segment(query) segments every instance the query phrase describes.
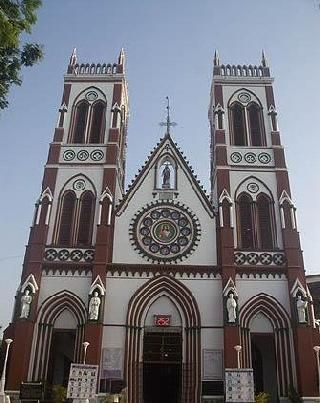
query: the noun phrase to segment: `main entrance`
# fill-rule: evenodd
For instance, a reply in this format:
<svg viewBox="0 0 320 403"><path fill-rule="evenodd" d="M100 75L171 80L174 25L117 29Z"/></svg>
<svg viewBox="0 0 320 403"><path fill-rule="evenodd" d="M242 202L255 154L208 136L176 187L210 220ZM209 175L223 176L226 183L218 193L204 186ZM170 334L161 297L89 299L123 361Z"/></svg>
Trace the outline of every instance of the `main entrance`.
<svg viewBox="0 0 320 403"><path fill-rule="evenodd" d="M265 392L269 394L271 402L278 402L277 383L277 369L275 351L274 338L273 334L252 334L251 337L252 365L254 372L255 393Z"/></svg>
<svg viewBox="0 0 320 403"><path fill-rule="evenodd" d="M143 348L143 391L144 403L179 403L181 394L181 378L182 356L182 336L180 332L145 332Z"/></svg>
<svg viewBox="0 0 320 403"><path fill-rule="evenodd" d="M74 359L74 353L76 333L74 330L67 330L53 329L49 363L48 368L48 374L47 378L48 382L52 385L62 385L66 387L68 383L69 373L71 364Z"/></svg>

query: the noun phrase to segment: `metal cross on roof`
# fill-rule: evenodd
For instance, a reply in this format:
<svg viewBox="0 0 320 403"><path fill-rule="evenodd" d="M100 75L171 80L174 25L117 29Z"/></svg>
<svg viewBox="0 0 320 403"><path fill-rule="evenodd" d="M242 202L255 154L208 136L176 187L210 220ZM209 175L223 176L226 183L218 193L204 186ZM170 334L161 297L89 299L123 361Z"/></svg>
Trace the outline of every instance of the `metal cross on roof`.
<svg viewBox="0 0 320 403"><path fill-rule="evenodd" d="M170 127L173 127L177 125L177 123L175 122L171 122L170 117L170 109L169 98L168 96L166 97L167 101L167 108L166 106L167 112L167 117L166 122L159 122L160 126L166 126L167 130L167 135L170 135Z"/></svg>

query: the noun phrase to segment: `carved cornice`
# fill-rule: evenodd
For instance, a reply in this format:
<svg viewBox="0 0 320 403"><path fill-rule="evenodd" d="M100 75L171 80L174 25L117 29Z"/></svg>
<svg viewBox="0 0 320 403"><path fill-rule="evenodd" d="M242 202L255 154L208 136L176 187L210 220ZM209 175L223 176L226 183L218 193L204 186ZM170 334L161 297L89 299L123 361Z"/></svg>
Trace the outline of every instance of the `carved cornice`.
<svg viewBox="0 0 320 403"><path fill-rule="evenodd" d="M130 277L135 275L151 277L158 275L165 274L180 277L181 278L185 276L190 277L211 278L215 277L220 278L221 271L215 266L178 265L162 264L151 265L145 264L146 265L136 264L118 264L114 263L107 265L107 270L111 275L126 276Z"/></svg>

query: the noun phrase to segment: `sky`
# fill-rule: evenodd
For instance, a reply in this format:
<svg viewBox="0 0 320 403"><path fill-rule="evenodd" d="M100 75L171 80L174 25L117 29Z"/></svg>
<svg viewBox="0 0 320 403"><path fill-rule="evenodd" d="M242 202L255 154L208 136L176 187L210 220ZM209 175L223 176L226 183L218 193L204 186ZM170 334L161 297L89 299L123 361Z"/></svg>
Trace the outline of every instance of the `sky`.
<svg viewBox="0 0 320 403"><path fill-rule="evenodd" d="M320 215L318 209L320 160L319 156L320 142L318 125L320 76L320 9L318 0L224 0L112 0L44 0L33 33L24 39L43 43L45 53L44 60L37 66L23 70L23 85L11 88L8 109L0 113L0 187L1 191L0 206L0 325L5 328L11 319L15 293L19 284L23 257L28 238L35 203L40 194L43 169L56 123L62 94L63 78L72 49L76 46L79 62L116 62L121 48L125 49L127 58L126 71L129 89L130 113L128 135L127 183L129 183L163 133L159 124L166 116L166 96L171 97L172 119L179 124L172 130L172 136L182 148L205 188L209 190L209 135L208 110L214 50L219 50L221 63L248 64L260 64L261 50L265 51L275 82L274 87L282 142L285 148L293 198L297 207L298 221L307 274L320 273L317 249L320 245Z"/></svg>

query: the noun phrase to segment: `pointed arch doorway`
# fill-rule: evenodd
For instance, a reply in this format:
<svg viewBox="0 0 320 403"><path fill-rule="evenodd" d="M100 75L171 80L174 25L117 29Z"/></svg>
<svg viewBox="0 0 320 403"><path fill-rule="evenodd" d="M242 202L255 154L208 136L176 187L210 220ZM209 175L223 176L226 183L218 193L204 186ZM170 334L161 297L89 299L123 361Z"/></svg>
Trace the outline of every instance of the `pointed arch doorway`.
<svg viewBox="0 0 320 403"><path fill-rule="evenodd" d="M76 295L66 290L62 291L47 298L42 304L38 312L36 325L33 337L33 342L29 367L28 380L45 380L51 383L66 384L71 362L79 362L81 354L81 346L84 339L84 325L86 321L86 308L83 301Z"/></svg>
<svg viewBox="0 0 320 403"><path fill-rule="evenodd" d="M145 403L180 403L181 399L182 351L182 335L181 331L172 332L162 331L158 331L161 329L154 329L154 331L149 330L144 332L143 350L143 399Z"/></svg>
<svg viewBox="0 0 320 403"><path fill-rule="evenodd" d="M177 280L167 275L162 275L154 278L145 284L134 294L129 303L127 317L126 351L125 358L125 369L128 388L128 400L132 403L158 403L162 402L173 403L200 403L201 380L200 327L200 314L195 300L190 290ZM166 314L171 317L170 326L162 327L155 326L154 319L155 314Z"/></svg>
<svg viewBox="0 0 320 403"><path fill-rule="evenodd" d="M277 299L267 294L261 293L248 300L241 309L239 315L241 330L241 344L243 348L242 358L243 357L242 367L247 368L253 367L254 371L255 384L257 392L262 390L271 396L272 402L276 402L287 398L290 384L296 387L297 383L294 355L294 346L293 337L289 315Z"/></svg>

